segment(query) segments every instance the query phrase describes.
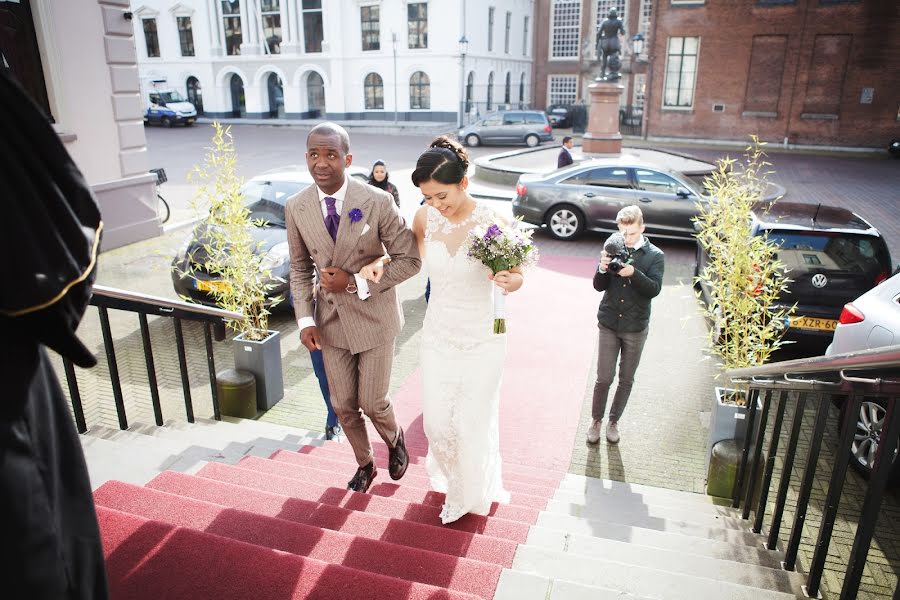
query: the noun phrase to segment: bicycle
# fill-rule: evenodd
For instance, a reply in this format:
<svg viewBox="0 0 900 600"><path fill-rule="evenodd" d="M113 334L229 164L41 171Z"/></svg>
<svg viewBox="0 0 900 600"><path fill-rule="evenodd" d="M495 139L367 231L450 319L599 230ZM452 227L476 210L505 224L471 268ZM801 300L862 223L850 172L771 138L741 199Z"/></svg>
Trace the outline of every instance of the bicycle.
<svg viewBox="0 0 900 600"><path fill-rule="evenodd" d="M167 202L159 192L159 187L168 180L164 168L159 168L157 169L150 169L150 172L154 173L157 177L156 186L156 194L162 205L163 218L161 219L161 223L166 223L169 219L171 215L170 207Z"/></svg>

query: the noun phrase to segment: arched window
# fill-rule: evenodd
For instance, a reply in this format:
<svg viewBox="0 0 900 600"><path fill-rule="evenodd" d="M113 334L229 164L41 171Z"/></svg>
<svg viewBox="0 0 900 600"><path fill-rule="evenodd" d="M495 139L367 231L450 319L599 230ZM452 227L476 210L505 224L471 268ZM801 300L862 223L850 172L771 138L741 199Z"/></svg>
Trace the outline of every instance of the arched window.
<svg viewBox="0 0 900 600"><path fill-rule="evenodd" d="M511 100L511 73L507 72L505 81L504 104L508 106Z"/></svg>
<svg viewBox="0 0 900 600"><path fill-rule="evenodd" d="M525 98L525 73L522 73L520 78L519 89L519 107L520 109L524 108Z"/></svg>
<svg viewBox="0 0 900 600"><path fill-rule="evenodd" d="M367 75L364 82L365 106L366 109L384 109L383 81L381 76L374 72Z"/></svg>
<svg viewBox="0 0 900 600"><path fill-rule="evenodd" d="M203 114L202 90L198 79L193 76L189 76L186 82L187 96L188 101L192 103L195 107L198 115Z"/></svg>
<svg viewBox="0 0 900 600"><path fill-rule="evenodd" d="M284 98L283 83L281 79L275 72L269 74L267 80L267 87L269 103L269 118L284 118Z"/></svg>
<svg viewBox="0 0 900 600"><path fill-rule="evenodd" d="M309 74L307 81L307 99L309 118L319 118L325 110L325 97L324 82L320 74L314 71Z"/></svg>
<svg viewBox="0 0 900 600"><path fill-rule="evenodd" d="M486 110L491 111L493 107L493 94L494 74L492 71L489 75L488 82L486 104Z"/></svg>
<svg viewBox="0 0 900 600"><path fill-rule="evenodd" d="M410 109L430 109L430 81L428 76L424 72L418 71L411 76L409 85L410 101Z"/></svg>
<svg viewBox="0 0 900 600"><path fill-rule="evenodd" d="M472 111L473 98L474 82L474 72L470 72L468 76L466 88L466 99L465 112L468 113Z"/></svg>
<svg viewBox="0 0 900 600"><path fill-rule="evenodd" d="M231 75L230 82L230 86L232 109L231 116L235 118L240 118L245 116L246 112L246 107L244 85L243 81L240 76L235 73Z"/></svg>

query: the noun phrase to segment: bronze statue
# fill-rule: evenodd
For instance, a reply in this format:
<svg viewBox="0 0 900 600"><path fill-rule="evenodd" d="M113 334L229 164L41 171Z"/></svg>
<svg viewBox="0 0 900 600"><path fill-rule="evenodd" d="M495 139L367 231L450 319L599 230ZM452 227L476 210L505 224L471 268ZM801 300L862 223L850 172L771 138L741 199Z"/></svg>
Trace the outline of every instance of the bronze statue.
<svg viewBox="0 0 900 600"><path fill-rule="evenodd" d="M626 35L623 23L618 17L616 9L610 9L607 17L600 25L597 42L597 54L601 62L601 71L596 80L613 81L620 79L619 71L621 67L621 62L619 56L621 49L619 34ZM607 75L607 68L610 69Z"/></svg>

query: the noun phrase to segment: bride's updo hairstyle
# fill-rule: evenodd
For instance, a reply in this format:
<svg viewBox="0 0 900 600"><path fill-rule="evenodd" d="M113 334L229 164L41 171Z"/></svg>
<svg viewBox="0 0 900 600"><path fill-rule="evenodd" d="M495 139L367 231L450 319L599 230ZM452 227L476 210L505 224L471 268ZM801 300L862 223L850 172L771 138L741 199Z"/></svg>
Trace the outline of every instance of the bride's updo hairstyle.
<svg viewBox="0 0 900 600"><path fill-rule="evenodd" d="M468 154L461 144L445 136L439 136L431 142L429 149L420 156L411 177L413 183L417 188L422 183L432 180L443 184L452 185L459 184L465 177L469 163Z"/></svg>

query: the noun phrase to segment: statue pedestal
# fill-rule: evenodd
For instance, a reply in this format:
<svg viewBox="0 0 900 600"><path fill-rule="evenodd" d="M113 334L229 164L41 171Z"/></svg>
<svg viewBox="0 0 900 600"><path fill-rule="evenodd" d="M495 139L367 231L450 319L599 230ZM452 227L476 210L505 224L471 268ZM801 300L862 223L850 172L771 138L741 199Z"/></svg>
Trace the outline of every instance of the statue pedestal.
<svg viewBox="0 0 900 600"><path fill-rule="evenodd" d="M591 100L587 132L583 137L582 152L589 154L618 155L621 153L622 137L619 131L619 98L624 90L624 86L616 83L608 82L595 82L589 86Z"/></svg>

